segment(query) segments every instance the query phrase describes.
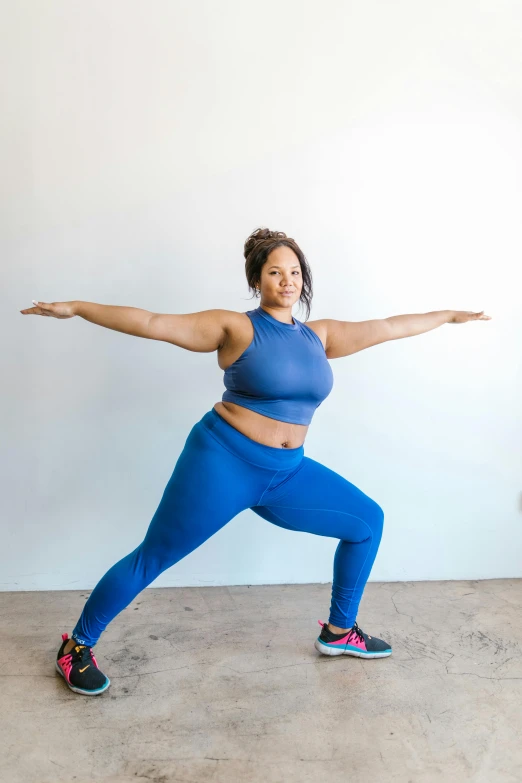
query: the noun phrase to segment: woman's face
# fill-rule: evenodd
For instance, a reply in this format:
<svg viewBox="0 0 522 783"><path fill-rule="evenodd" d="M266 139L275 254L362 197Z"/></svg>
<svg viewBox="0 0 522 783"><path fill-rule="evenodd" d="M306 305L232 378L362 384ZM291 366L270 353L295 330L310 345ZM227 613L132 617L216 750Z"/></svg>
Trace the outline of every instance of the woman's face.
<svg viewBox="0 0 522 783"><path fill-rule="evenodd" d="M261 301L264 305L277 308L286 307L291 308L299 300L303 283L299 259L292 249L287 246L279 246L270 252L261 270L260 290L261 294Z"/></svg>

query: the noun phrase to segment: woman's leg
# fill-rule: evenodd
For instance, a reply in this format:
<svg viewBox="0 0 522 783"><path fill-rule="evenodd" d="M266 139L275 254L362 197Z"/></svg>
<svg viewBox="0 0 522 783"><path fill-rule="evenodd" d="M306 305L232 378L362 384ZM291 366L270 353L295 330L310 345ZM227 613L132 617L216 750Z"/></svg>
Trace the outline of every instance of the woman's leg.
<svg viewBox="0 0 522 783"><path fill-rule="evenodd" d="M343 629L352 628L356 620L359 604L376 556L382 534L384 513L379 505L346 479L317 461L304 457L298 469L278 485L276 480L263 497L262 504L251 509L265 519L281 527L340 539L334 556L332 594L329 623Z"/></svg>
<svg viewBox="0 0 522 783"><path fill-rule="evenodd" d="M179 561L202 544L242 510L250 507L260 496L259 484L253 472L255 468L237 457L221 445L199 421L192 428L143 541L137 548L110 568L94 588L72 633L77 643L94 646L105 628L138 594L164 571Z"/></svg>

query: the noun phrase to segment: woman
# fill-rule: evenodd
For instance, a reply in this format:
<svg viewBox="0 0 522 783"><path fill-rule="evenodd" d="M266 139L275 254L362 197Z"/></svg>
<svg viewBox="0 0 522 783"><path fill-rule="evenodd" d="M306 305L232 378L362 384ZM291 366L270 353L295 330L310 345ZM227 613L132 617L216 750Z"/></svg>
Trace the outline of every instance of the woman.
<svg viewBox="0 0 522 783"><path fill-rule="evenodd" d="M282 233L258 228L246 241L244 249L247 283L261 299L258 308L244 313L216 309L187 315L157 314L135 308L102 305L79 301L51 304L39 302L21 313L66 318L78 315L95 324L140 337L168 342L191 351L218 353L218 364L224 372L225 393L191 430L142 543L108 570L93 590L70 637L64 632L55 666L73 692L96 696L109 688L110 679L100 671L92 650L108 623L165 570L189 554L243 510L248 508L279 527L340 539L334 556L332 591L328 623L318 622L323 627L314 645L321 654L377 658L391 655L391 645L362 631L356 621L358 607L381 541L384 513L379 505L343 477L304 454L304 442L313 413L332 390L333 378L328 359L343 357L382 342L425 332L443 324L490 319L482 313L443 311L358 322L323 319L304 324L291 316L294 303L304 302L309 317L312 295L312 278L306 258L294 240Z"/></svg>

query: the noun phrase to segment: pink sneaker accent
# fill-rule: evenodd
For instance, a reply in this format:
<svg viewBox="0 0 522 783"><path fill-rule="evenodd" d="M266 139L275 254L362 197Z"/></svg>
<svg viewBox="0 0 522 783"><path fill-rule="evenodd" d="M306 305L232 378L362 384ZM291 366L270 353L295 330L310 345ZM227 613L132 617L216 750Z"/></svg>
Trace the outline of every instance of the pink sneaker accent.
<svg viewBox="0 0 522 783"><path fill-rule="evenodd" d="M366 643L362 640L351 630L346 637L346 643L353 647L356 647L362 650L367 651Z"/></svg>
<svg viewBox="0 0 522 783"><path fill-rule="evenodd" d="M72 667L71 660L72 662L72 655L69 653L58 660L57 662L60 667L61 668L68 683L70 683L70 674Z"/></svg>

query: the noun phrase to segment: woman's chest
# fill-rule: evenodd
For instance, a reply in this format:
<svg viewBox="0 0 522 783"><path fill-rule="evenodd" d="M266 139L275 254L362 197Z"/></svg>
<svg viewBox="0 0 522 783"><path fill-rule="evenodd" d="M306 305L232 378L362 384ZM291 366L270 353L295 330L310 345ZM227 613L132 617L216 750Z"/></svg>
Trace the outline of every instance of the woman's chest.
<svg viewBox="0 0 522 783"><path fill-rule="evenodd" d="M238 326L221 347L217 350L218 364L221 369L225 371L248 354L256 353L261 357L272 356L281 358L285 356L289 359L293 355L293 360L301 363L308 358L319 355L321 359L325 349L326 335L320 322L311 322L306 325L315 334L318 340L310 339L310 335L307 340L304 334L295 332L287 333L273 334L268 337L259 332L257 334L254 325L250 319L245 316L245 321Z"/></svg>

